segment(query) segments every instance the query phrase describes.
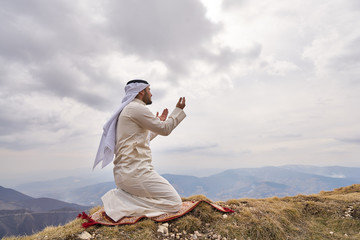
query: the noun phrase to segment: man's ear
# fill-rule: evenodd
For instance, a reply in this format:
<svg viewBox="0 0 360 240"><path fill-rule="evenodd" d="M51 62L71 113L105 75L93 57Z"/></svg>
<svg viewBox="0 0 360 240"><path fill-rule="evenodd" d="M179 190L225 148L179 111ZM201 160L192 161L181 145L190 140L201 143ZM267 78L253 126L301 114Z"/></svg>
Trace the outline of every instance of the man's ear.
<svg viewBox="0 0 360 240"><path fill-rule="evenodd" d="M137 98L142 100L142 99L145 94L145 90L141 90L143 91L140 91L136 97Z"/></svg>

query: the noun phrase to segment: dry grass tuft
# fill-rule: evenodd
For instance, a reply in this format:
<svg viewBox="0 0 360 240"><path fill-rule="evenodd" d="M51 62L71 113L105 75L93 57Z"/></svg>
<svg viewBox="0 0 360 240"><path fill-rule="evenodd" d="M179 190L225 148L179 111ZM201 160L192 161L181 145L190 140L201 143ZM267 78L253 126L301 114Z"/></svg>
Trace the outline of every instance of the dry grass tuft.
<svg viewBox="0 0 360 240"><path fill-rule="evenodd" d="M352 185L335 189L332 191L323 191L318 195L329 195L342 194L355 193L359 193L360 191L360 184L354 184Z"/></svg>
<svg viewBox="0 0 360 240"><path fill-rule="evenodd" d="M198 218L204 223L209 223L214 222L218 219L221 219L222 217L221 213L208 204L203 202L201 202L192 212L193 215Z"/></svg>
<svg viewBox="0 0 360 240"><path fill-rule="evenodd" d="M203 201L201 200L211 202L213 202L205 196L203 195L193 195L195 196L191 196L186 198L182 198L182 201Z"/></svg>
<svg viewBox="0 0 360 240"><path fill-rule="evenodd" d="M177 228L180 232L185 231L191 233L192 233L200 228L202 224L202 221L198 218L192 215L187 215L179 219L174 223L176 229Z"/></svg>
<svg viewBox="0 0 360 240"><path fill-rule="evenodd" d="M89 213L90 215L93 214L102 208L102 206L97 206L95 207L91 209L90 209Z"/></svg>

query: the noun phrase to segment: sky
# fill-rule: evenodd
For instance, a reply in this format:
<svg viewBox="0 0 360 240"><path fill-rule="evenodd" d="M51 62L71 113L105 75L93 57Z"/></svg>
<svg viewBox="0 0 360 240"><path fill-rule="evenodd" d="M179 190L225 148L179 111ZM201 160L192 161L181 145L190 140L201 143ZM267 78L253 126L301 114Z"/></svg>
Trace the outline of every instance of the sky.
<svg viewBox="0 0 360 240"><path fill-rule="evenodd" d="M327 166L360 166L360 53L360 2L356 0L268 0L148 0L144 1L106 0L0 0L0 173L1 177L20 176L30 172L92 168L104 124L119 105L124 94L124 86L130 79L146 79L151 85L154 103L148 107L155 114L166 108L173 110L179 97L186 96L185 119L169 136L155 138L151 144L154 166L160 173L186 173L191 169L222 169L285 165L292 164ZM113 171L111 165L101 170L99 166L95 171Z"/></svg>

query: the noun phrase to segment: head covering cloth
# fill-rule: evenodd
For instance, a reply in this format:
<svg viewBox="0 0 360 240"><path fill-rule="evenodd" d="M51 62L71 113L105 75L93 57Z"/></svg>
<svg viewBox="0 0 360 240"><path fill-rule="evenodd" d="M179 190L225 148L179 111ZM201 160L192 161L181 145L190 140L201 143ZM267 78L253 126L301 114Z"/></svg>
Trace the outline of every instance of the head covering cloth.
<svg viewBox="0 0 360 240"><path fill-rule="evenodd" d="M126 95L124 97L120 106L117 110L105 124L103 127L103 132L97 153L96 157L94 162L93 169L102 161L102 168L103 168L113 161L115 149L116 141L116 127L118 118L122 110L137 96L139 92L145 89L149 85L147 81L141 80L130 80L125 87L125 91Z"/></svg>

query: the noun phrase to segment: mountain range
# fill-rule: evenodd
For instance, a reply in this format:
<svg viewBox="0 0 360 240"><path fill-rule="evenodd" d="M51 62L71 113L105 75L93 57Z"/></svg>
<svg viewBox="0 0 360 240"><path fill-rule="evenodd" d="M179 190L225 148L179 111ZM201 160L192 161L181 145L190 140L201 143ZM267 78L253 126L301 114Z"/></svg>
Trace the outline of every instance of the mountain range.
<svg viewBox="0 0 360 240"><path fill-rule="evenodd" d="M72 220L82 211L89 209L89 207L83 206L77 204L69 203L49 198L34 198L12 189L0 186L0 239L4 236L31 234L51 225L55 226L64 224Z"/></svg>
<svg viewBox="0 0 360 240"><path fill-rule="evenodd" d="M317 168L317 167L310 168L301 166L285 166L283 167L271 167L253 168L235 169L227 170L221 173L207 177L199 178L195 178L187 176L183 176L163 175L176 188L180 195L188 196L196 194L203 194L215 201L220 200L224 201L229 199L246 198L265 198L275 196L281 197L286 196L293 196L299 194L311 194L353 184L360 182L360 168L328 167Z"/></svg>
<svg viewBox="0 0 360 240"><path fill-rule="evenodd" d="M246 168L232 169L226 170L219 173L204 177L200 177L184 175L166 174L161 175L168 180L175 188L182 197L186 197L194 195L202 194L215 201L221 200L223 201L236 198L263 198L275 196L293 196L299 194L311 194L353 184L360 183L360 168L352 167L343 167L337 166L323 167L296 165L287 165L276 167ZM69 202L73 202L82 205L101 205L101 196L111 189L116 187L113 181L108 181L84 186L84 178L81 181L74 178L63 178L48 182L39 182L16 186L15 189L30 195L36 191L36 189L41 189L41 195ZM53 186L63 186L58 188ZM76 185L80 183L83 185Z"/></svg>

